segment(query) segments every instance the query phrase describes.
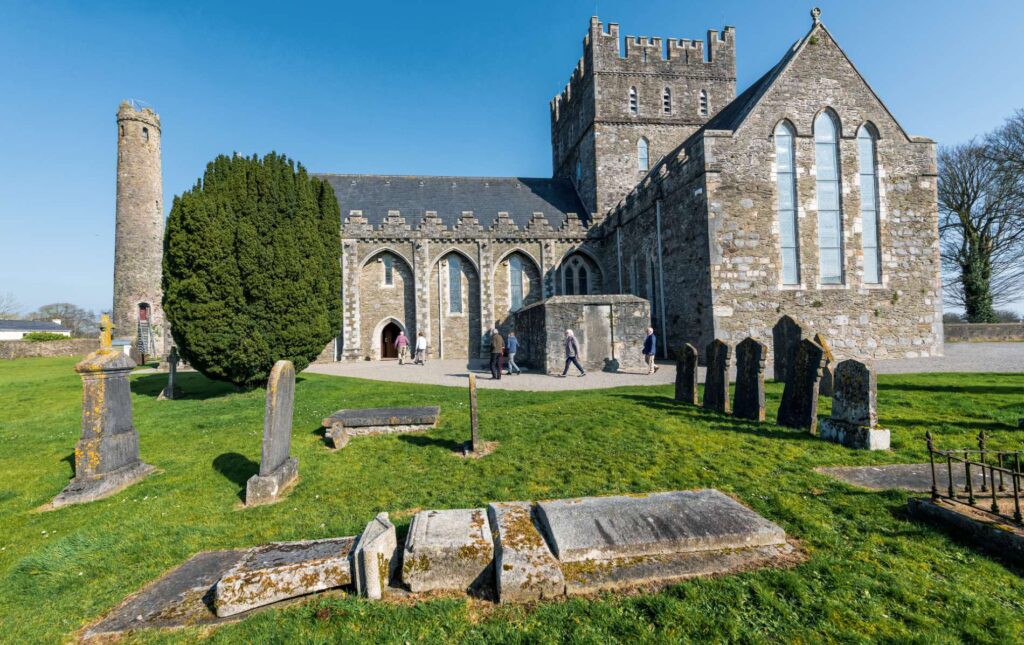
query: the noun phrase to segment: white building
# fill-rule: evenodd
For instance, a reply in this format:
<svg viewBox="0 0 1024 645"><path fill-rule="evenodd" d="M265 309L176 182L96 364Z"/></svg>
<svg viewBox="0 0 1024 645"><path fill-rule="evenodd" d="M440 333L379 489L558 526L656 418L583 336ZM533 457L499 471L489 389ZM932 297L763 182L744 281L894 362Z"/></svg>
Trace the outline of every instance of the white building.
<svg viewBox="0 0 1024 645"><path fill-rule="evenodd" d="M42 332L59 334L68 337L71 335L71 330L61 325L59 318L52 321L1 320L0 321L0 341L7 340L21 340L26 334L36 332Z"/></svg>

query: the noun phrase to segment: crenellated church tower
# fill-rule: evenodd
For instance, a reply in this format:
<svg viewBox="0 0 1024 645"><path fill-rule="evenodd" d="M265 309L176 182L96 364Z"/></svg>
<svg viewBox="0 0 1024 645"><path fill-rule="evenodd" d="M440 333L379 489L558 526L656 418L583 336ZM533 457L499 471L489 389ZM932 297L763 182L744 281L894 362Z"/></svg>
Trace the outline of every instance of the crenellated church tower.
<svg viewBox="0 0 1024 645"><path fill-rule="evenodd" d="M550 102L553 177L572 179L587 209L601 216L617 204L644 176L650 167L690 136L736 96L735 35L733 27L707 31L707 41L626 36L624 54L620 48L619 25L610 23L607 32L595 15L583 43L583 54L564 90Z"/></svg>
<svg viewBox="0 0 1024 645"><path fill-rule="evenodd" d="M137 108L132 102L121 102L117 115L118 148L113 311L114 334L117 338L131 341L134 355L163 357L166 332L163 313L161 284L164 219L162 195L161 146L160 117L149 108Z"/></svg>

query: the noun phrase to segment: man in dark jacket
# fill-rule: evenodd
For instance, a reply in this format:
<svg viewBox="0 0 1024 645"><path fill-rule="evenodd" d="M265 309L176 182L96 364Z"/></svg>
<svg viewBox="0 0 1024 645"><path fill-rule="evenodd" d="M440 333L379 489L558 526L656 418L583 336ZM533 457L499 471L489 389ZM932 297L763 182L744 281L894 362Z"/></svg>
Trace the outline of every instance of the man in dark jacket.
<svg viewBox="0 0 1024 645"><path fill-rule="evenodd" d="M658 366L654 363L655 359L657 346L656 336L653 327L648 327L643 347L643 353L648 369L647 375L653 374L658 370Z"/></svg>
<svg viewBox="0 0 1024 645"><path fill-rule="evenodd" d="M496 327L491 329L490 350L490 368L493 379L500 380L502 375L502 360L505 347L504 340Z"/></svg>

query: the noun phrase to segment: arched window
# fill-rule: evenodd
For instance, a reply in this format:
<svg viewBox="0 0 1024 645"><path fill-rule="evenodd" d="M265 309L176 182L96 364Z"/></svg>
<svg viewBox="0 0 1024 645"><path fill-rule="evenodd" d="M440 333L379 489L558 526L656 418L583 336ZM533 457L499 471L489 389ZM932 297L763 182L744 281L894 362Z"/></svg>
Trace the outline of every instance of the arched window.
<svg viewBox="0 0 1024 645"><path fill-rule="evenodd" d="M859 175L862 229L862 244L864 259L864 282L876 284L881 282L879 228L879 200L877 184L876 132L870 124L864 124L858 132Z"/></svg>
<svg viewBox="0 0 1024 645"><path fill-rule="evenodd" d="M708 116L709 111L708 104L708 95L705 90L701 90L699 94L699 103L698 107L699 115L704 117Z"/></svg>
<svg viewBox="0 0 1024 645"><path fill-rule="evenodd" d="M790 125L785 122L780 122L774 132L776 172L777 177L778 207L782 256L782 284L793 285L800 283L797 221L794 134Z"/></svg>
<svg viewBox="0 0 1024 645"><path fill-rule="evenodd" d="M513 254L509 260L509 279L511 302L511 306L512 310L518 310L523 306L524 294L524 282L523 278L524 272L523 259Z"/></svg>
<svg viewBox="0 0 1024 645"><path fill-rule="evenodd" d="M462 272L461 261L454 254L448 257L449 279L449 312L455 314L462 313Z"/></svg>
<svg viewBox="0 0 1024 645"><path fill-rule="evenodd" d="M581 159L577 159L575 177L576 187L579 188L582 180L582 164Z"/></svg>
<svg viewBox="0 0 1024 645"><path fill-rule="evenodd" d="M565 289L564 290L565 295L589 295L589 272L584 261L578 255L571 258L563 264L563 268Z"/></svg>
<svg viewBox="0 0 1024 645"><path fill-rule="evenodd" d="M575 272L573 266L570 265L565 267L564 272L564 281L565 285L564 289L565 295L574 295L575 291Z"/></svg>
<svg viewBox="0 0 1024 645"><path fill-rule="evenodd" d="M149 133L148 128L144 126L141 131L141 137L143 141L144 142L148 142L149 138Z"/></svg>
<svg viewBox="0 0 1024 645"><path fill-rule="evenodd" d="M671 95L671 90L669 87L665 87L663 91L663 110L665 114L672 114Z"/></svg>
<svg viewBox="0 0 1024 645"><path fill-rule="evenodd" d="M642 137L637 141L637 167L638 171L647 171L649 168L649 145L647 139Z"/></svg>
<svg viewBox="0 0 1024 645"><path fill-rule="evenodd" d="M638 113L638 97L636 87L634 86L629 88L629 109L630 113L634 115Z"/></svg>
<svg viewBox="0 0 1024 645"><path fill-rule="evenodd" d="M816 172L816 190L818 206L818 230L820 283L825 284L841 284L843 280L842 224L838 150L838 128L836 122L828 112L823 112L814 121Z"/></svg>
<svg viewBox="0 0 1024 645"><path fill-rule="evenodd" d="M394 286L394 259L389 255L383 256L382 261L384 272L384 278L383 282L385 286Z"/></svg>

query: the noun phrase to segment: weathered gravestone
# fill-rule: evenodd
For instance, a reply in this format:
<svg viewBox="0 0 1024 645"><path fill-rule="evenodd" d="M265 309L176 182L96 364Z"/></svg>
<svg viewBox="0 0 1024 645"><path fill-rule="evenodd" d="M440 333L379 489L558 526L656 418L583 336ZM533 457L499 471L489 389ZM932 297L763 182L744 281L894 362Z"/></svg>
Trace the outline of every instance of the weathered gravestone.
<svg viewBox="0 0 1024 645"><path fill-rule="evenodd" d="M52 500L50 508L91 501L112 495L154 472L155 468L140 460L137 432L133 424L128 374L137 364L122 352L111 348L111 325L108 316L102 316L101 347L77 364L75 368L82 378L83 388L81 436L75 447L74 458L75 475L63 491Z"/></svg>
<svg viewBox="0 0 1024 645"><path fill-rule="evenodd" d="M855 360L846 360L837 365L835 371L835 385L832 404L831 417L822 421L819 433L821 438L836 442L848 447L875 450L884 450L890 447L890 434L888 430L876 428L877 420L877 399L876 378L874 372L865 364Z"/></svg>
<svg viewBox="0 0 1024 645"><path fill-rule="evenodd" d="M693 405L699 405L697 381L698 383L698 351L690 344L686 342L677 357L675 388L675 400Z"/></svg>
<svg viewBox="0 0 1024 645"><path fill-rule="evenodd" d="M469 376L469 395L470 415L471 433L468 448L469 452L476 453L480 450L479 429L476 380L475 375L471 373Z"/></svg>
<svg viewBox="0 0 1024 645"><path fill-rule="evenodd" d="M396 529L389 520L388 512L381 512L366 527L357 540L352 553L352 563L353 581L357 593L373 600L379 600L389 585L392 578L396 572L398 562Z"/></svg>
<svg viewBox="0 0 1024 645"><path fill-rule="evenodd" d="M833 397L834 381L835 358L833 353L827 340L821 332L815 334L813 341L821 346L824 352L825 360L822 370L822 376L819 385L819 395L829 397Z"/></svg>
<svg viewBox="0 0 1024 645"><path fill-rule="evenodd" d="M723 341L716 339L707 345L706 350L707 365L703 401L703 407L725 413L730 413L729 384L729 369L731 361L732 348Z"/></svg>
<svg viewBox="0 0 1024 645"><path fill-rule="evenodd" d="M290 456L290 448L295 382L295 371L291 361L277 361L271 371L267 385L263 439L259 474L251 477L247 483L245 505L248 506L276 501L281 492L297 478L298 461Z"/></svg>
<svg viewBox="0 0 1024 645"><path fill-rule="evenodd" d="M765 394L764 373L767 355L767 346L749 337L737 344L736 351L737 371L735 393L733 404L733 413L736 417L758 421L765 421Z"/></svg>
<svg viewBox="0 0 1024 645"><path fill-rule="evenodd" d="M772 329L773 342L773 373L775 382L788 382L788 378L794 364L797 350L803 336L803 329L791 316L783 315Z"/></svg>
<svg viewBox="0 0 1024 645"><path fill-rule="evenodd" d="M158 397L158 400L163 400L174 399L178 397L180 393L180 389L176 387L176 373L180 357L177 352L177 347L172 347L167 358L168 366L168 379L167 384Z"/></svg>
<svg viewBox="0 0 1024 645"><path fill-rule="evenodd" d="M805 339L800 342L789 379L785 383L783 394L778 413L777 420L779 425L796 428L808 428L812 433L816 430L817 418L818 388L824 356L824 350L811 340Z"/></svg>

